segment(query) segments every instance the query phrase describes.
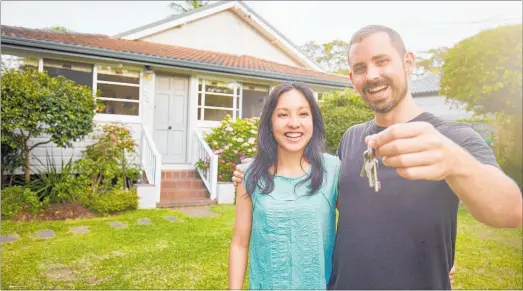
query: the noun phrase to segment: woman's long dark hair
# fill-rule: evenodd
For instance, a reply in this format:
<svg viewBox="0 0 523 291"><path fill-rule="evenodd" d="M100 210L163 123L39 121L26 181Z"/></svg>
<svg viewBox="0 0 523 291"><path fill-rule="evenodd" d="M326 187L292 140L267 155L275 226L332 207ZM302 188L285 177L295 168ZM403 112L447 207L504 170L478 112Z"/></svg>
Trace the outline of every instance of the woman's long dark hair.
<svg viewBox="0 0 523 291"><path fill-rule="evenodd" d="M248 194L253 194L257 187L260 187L261 193L267 194L272 192L274 188L274 176L277 172L278 158L277 150L278 146L272 132L272 116L281 95L292 90L296 90L302 93L310 105L313 122L313 134L305 149L303 157L310 163L311 170L306 179L300 181L298 185L302 184L310 180L309 194L313 194L317 192L322 185L325 170L323 166L322 155L325 137L325 127L321 112L311 89L304 85L299 83L284 83L273 89L265 103L260 119L258 132L257 147L257 155L248 170L246 185ZM269 173L269 169L274 166L274 174Z"/></svg>

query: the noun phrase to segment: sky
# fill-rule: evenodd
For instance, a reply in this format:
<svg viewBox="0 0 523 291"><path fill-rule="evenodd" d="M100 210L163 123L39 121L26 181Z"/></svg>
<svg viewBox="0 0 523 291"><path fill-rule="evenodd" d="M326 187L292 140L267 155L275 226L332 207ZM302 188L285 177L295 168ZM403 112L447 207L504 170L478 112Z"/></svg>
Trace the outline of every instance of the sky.
<svg viewBox="0 0 523 291"><path fill-rule="evenodd" d="M301 45L310 40L323 43L338 39L348 41L353 33L365 25L374 24L386 25L398 31L410 51L419 52L443 46L450 47L458 42L483 30L506 24L522 23L522 1L419 1L415 2L399 1L391 2L369 1L365 2L355 1L244 1L255 11L297 45ZM52 26L62 26L77 32L113 35L165 18L172 14L172 10L167 7L170 1L1 1L1 24L34 28L42 28Z"/></svg>

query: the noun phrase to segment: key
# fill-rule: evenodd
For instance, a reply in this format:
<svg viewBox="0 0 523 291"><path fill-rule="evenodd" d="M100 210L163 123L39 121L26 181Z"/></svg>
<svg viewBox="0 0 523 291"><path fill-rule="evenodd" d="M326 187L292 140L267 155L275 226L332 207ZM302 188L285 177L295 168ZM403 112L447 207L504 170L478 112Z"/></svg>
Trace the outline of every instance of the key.
<svg viewBox="0 0 523 291"><path fill-rule="evenodd" d="M374 149L369 147L368 147L366 151L363 153L364 161L362 169L360 175L362 178L365 174L369 181L369 187L374 188L375 192L378 192L381 188L381 184L378 179L378 175L377 170L379 166L378 160L375 157Z"/></svg>

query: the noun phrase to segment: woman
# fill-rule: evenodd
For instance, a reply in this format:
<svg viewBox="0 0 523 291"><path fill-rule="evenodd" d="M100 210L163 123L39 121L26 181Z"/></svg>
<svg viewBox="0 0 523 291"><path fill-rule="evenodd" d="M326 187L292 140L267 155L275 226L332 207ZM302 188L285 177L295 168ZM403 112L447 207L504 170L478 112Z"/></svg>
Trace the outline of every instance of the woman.
<svg viewBox="0 0 523 291"><path fill-rule="evenodd" d="M258 153L253 162L245 165L245 181L237 185L236 218L230 252L229 277L229 289L242 289L249 255L249 285L251 289L326 289L332 266L332 253L335 235L335 210L338 192L337 188L340 163L337 157L322 153L325 133L325 128L319 107L314 99L312 91L304 85L284 83L273 90L265 104L259 125L258 142Z"/></svg>

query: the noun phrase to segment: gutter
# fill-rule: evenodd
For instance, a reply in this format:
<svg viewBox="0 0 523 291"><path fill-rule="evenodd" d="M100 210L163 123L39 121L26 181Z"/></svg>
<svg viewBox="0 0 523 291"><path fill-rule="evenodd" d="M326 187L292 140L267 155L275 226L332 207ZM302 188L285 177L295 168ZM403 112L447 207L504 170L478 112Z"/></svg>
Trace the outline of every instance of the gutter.
<svg viewBox="0 0 523 291"><path fill-rule="evenodd" d="M298 81L313 85L340 88L353 87L350 82L324 80L311 77L253 70L249 69L236 68L219 65L161 57L150 55L104 49L75 45L58 43L49 41L10 36L1 36L1 45L13 48L40 49L46 49L56 52L71 53L83 56L98 57L108 57L123 61L137 62L144 62L150 65L162 65L176 68L198 70L215 73L227 73L238 74L243 76L267 78L283 81Z"/></svg>

